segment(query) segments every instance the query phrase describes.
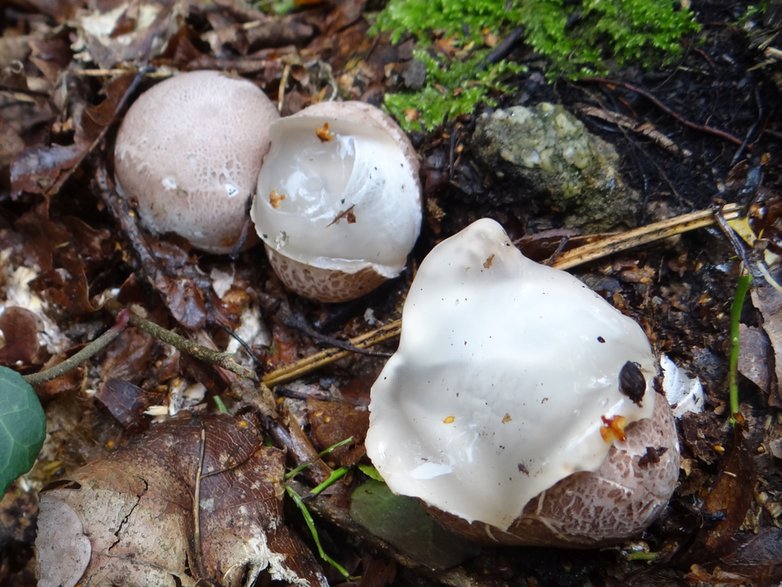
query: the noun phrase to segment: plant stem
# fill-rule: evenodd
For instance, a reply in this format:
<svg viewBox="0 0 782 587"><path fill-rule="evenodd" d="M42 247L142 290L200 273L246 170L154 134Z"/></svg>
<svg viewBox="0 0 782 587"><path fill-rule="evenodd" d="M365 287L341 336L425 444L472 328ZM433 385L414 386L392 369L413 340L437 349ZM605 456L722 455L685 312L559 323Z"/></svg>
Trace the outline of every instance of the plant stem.
<svg viewBox="0 0 782 587"><path fill-rule="evenodd" d="M125 329L128 324L138 328L146 333L163 342L202 361L213 364L232 372L241 377L254 381L258 381L258 377L254 371L235 362L231 354L218 351L202 346L171 331L126 309L121 309L118 314L116 324L100 336L89 343L81 350L62 362L46 370L24 376L25 380L32 385L40 384L61 376L86 361L106 347Z"/></svg>
<svg viewBox="0 0 782 587"><path fill-rule="evenodd" d="M316 526L313 518L302 498L291 485L286 483L285 488L286 492L300 511L314 541L321 559L327 562L341 574L345 579L350 580L350 575L346 569L326 553L322 546Z"/></svg>
<svg viewBox="0 0 782 587"><path fill-rule="evenodd" d="M83 363L102 350L118 337L121 332L125 329L128 323L130 316L129 312L125 310L118 315L115 325L87 345L75 354L56 365L52 367L39 372L23 376L24 380L31 385L36 385L41 384L61 376Z"/></svg>
<svg viewBox="0 0 782 587"><path fill-rule="evenodd" d="M251 369L242 366L235 362L231 354L218 351L202 346L132 312L130 314L129 323L157 339L174 347L179 350L188 354L199 360L218 366L232 372L241 377L255 381L259 380L256 373Z"/></svg>
<svg viewBox="0 0 782 587"><path fill-rule="evenodd" d="M731 306L730 335L729 382L730 424L734 425L739 415L739 403L737 377L738 360L740 353L740 321L744 302L752 280L751 275L746 273L739 277L734 300Z"/></svg>

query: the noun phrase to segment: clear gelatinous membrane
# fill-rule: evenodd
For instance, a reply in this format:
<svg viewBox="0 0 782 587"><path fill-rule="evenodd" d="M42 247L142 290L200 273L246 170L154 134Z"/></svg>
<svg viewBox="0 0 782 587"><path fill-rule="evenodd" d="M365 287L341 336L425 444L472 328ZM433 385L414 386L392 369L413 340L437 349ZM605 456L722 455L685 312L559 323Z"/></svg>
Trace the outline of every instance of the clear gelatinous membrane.
<svg viewBox="0 0 782 587"><path fill-rule="evenodd" d="M423 499L426 503L470 521L476 520L506 530L534 497L576 471L594 471L605 459L613 442L600 434L607 421L621 415L628 423L650 417L656 400L652 385L657 366L643 330L571 275L527 260L510 242L498 223L484 218L437 246L421 264L405 304L400 346L372 387L370 427L366 440L367 453L393 491ZM628 361L638 364L647 384L638 405L619 390L619 373Z"/></svg>
<svg viewBox="0 0 782 587"><path fill-rule="evenodd" d="M272 126L272 146L264 161L251 214L259 234L268 247L291 259L313 267L353 273L370 266L383 277L393 277L401 271L420 230L420 198L416 172L405 151L387 131L370 123L361 124L324 116L294 116L279 121Z"/></svg>

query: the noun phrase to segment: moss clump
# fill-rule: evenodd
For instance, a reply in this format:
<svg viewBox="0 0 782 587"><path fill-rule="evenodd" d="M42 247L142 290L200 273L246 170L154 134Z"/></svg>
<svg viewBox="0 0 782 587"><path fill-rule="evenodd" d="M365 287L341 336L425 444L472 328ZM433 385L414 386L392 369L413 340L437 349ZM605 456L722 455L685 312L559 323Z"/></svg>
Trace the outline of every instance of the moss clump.
<svg viewBox="0 0 782 587"><path fill-rule="evenodd" d="M441 63L446 58L441 54L431 54L425 50L415 49L414 58L422 63L426 70L426 83L418 92L388 93L385 97L385 106L406 130L432 130L445 121L473 111L478 103L495 104L492 94L505 93L509 89L500 81L505 75L522 71L523 67L517 64L505 61L487 66L485 62L487 50L479 50L468 53L463 59L455 59L445 64Z"/></svg>
<svg viewBox="0 0 782 587"><path fill-rule="evenodd" d="M605 73L611 68L633 63L648 68L668 64L682 55L681 39L684 35L698 31L699 26L688 9L677 9L674 2L662 0L522 0L390 0L377 18L373 31L390 33L393 43L410 34L417 42L416 58L426 65L427 77L421 91L387 94L386 106L407 130L432 129L448 118L472 111L479 102L491 103L492 95L509 89L501 82L507 74L524 70L520 65L507 62L488 63L486 59L494 42L520 25L524 28L524 41L548 60L548 78L564 77L569 79Z"/></svg>
<svg viewBox="0 0 782 587"><path fill-rule="evenodd" d="M611 67L635 63L646 68L669 64L682 55L681 39L685 35L696 32L701 29L689 10L675 8L675 2L659 0L584 0L575 6L562 0L521 0L514 3L519 6L521 21L526 28L526 42L549 61L549 77L560 76L572 79L606 72Z"/></svg>

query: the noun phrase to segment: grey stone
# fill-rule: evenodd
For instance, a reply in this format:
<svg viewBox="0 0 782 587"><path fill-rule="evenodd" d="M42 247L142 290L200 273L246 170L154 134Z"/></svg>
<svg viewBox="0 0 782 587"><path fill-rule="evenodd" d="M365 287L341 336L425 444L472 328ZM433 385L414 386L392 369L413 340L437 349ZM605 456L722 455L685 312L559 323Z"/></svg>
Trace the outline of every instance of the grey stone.
<svg viewBox="0 0 782 587"><path fill-rule="evenodd" d="M566 226L595 230L604 230L621 225L632 225L639 200L638 194L624 183L617 169L618 155L612 146L586 129L582 122L559 105L541 103L530 108L517 106L483 115L477 122L473 143L478 160L498 177L519 184L518 203L522 203L525 197L532 197L552 211L564 213Z"/></svg>

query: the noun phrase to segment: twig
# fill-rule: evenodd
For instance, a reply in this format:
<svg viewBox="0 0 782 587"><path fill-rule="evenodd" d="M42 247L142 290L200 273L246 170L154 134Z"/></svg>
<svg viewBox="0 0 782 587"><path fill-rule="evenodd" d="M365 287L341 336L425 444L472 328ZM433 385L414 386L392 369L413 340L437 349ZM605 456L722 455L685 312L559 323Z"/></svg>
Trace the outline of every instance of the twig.
<svg viewBox="0 0 782 587"><path fill-rule="evenodd" d="M194 487L193 506L193 540L195 564L197 570L200 576L204 576L201 542L200 513L200 495L206 444L206 431L202 425L200 432L200 439L199 456Z"/></svg>
<svg viewBox="0 0 782 587"><path fill-rule="evenodd" d="M602 239L565 252L553 260L552 266L561 269L567 269L632 248L666 239L679 234L714 225L716 221L712 209L687 214ZM270 372L263 377L263 382L270 387L291 381L350 355L347 351L334 348L329 348ZM394 320L381 327L350 340L350 344L359 348L367 348L398 336L401 331L401 320ZM740 206L729 203L721 208L722 217L729 221L739 217Z"/></svg>
<svg viewBox="0 0 782 587"><path fill-rule="evenodd" d="M121 332L125 329L128 323L130 314L126 309L118 315L115 325L94 340L89 343L79 351L67 359L52 367L39 372L23 376L24 380L31 385L36 385L41 384L61 376L83 363L102 350L118 337Z"/></svg>
<svg viewBox="0 0 782 587"><path fill-rule="evenodd" d="M582 114L596 118L626 129L649 138L661 148L668 151L676 156L690 157L693 153L687 149L683 149L676 145L671 139L648 123L642 123L618 112L611 111L584 104L580 104L575 107Z"/></svg>
<svg viewBox="0 0 782 587"><path fill-rule="evenodd" d="M353 345L348 342L321 333L311 326L302 315L285 312L281 312L280 319L283 325L297 329L316 341L319 345L324 346L329 345L345 351L370 356L391 356L386 353L372 351L359 347Z"/></svg>
<svg viewBox="0 0 782 587"><path fill-rule="evenodd" d="M231 354L210 349L181 336L161 326L130 311L129 323L157 339L172 346L181 351L187 353L197 359L223 368L235 374L253 381L258 381L258 377L254 371L237 363Z"/></svg>
<svg viewBox="0 0 782 587"><path fill-rule="evenodd" d="M263 381L268 387L288 382L328 364L352 355L349 351L336 348L328 348L287 366L274 370L263 377ZM401 320L396 320L379 328L349 340L352 346L362 349L368 348L399 335Z"/></svg>
<svg viewBox="0 0 782 587"><path fill-rule="evenodd" d="M632 248L666 239L679 234L714 225L716 221L712 210L703 210L665 220L605 238L565 252L553 262L553 266L562 269L567 269ZM740 206L733 204L728 204L722 208L723 217L727 220L733 220L739 216Z"/></svg>
<svg viewBox="0 0 782 587"><path fill-rule="evenodd" d="M706 125L702 125L689 120L669 107L649 92L632 84L621 81L598 77L589 77L587 78L582 78L578 81L599 83L612 86L618 86L640 95L646 98L681 124L692 129L710 134L731 142L742 147L742 140L725 131Z"/></svg>

